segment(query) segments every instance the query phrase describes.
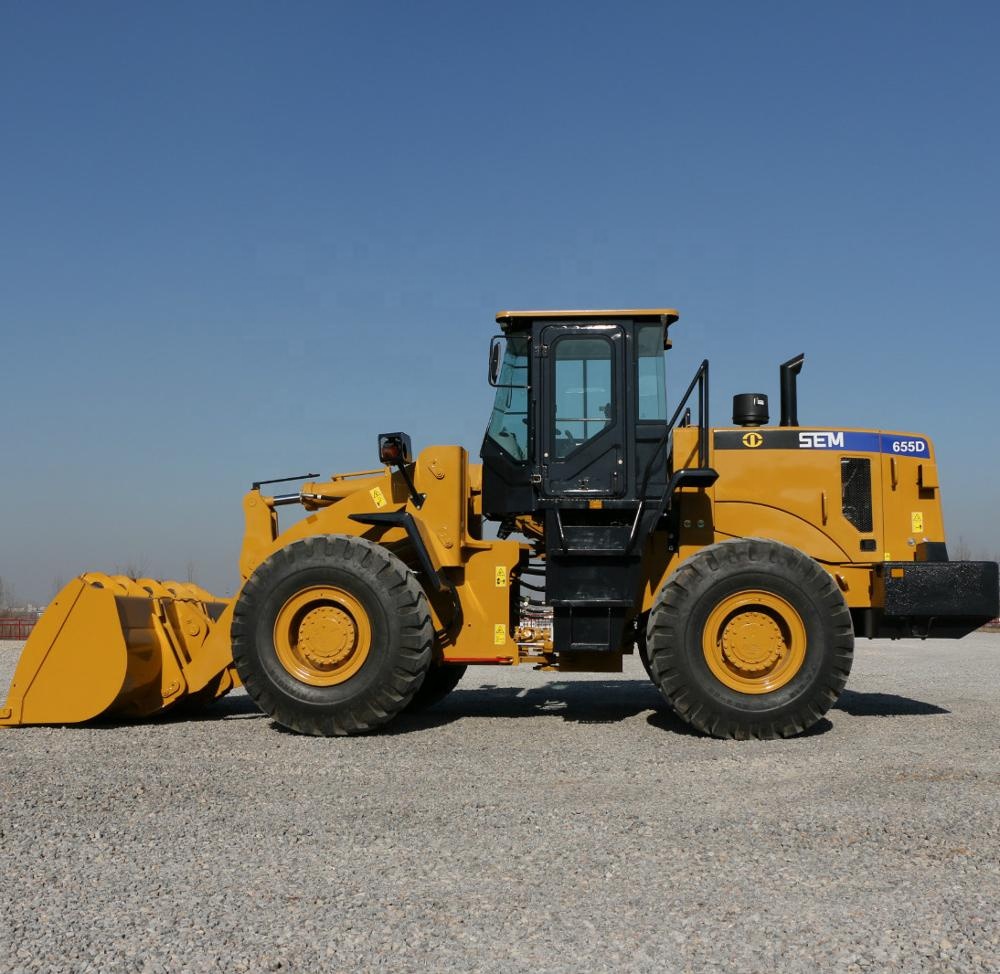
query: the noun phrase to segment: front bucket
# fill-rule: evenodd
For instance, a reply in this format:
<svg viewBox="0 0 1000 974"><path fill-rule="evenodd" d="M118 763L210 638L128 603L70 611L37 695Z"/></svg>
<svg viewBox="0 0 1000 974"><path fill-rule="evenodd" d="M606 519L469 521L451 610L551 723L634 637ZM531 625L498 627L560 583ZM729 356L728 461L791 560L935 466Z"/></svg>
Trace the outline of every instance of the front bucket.
<svg viewBox="0 0 1000 974"><path fill-rule="evenodd" d="M35 625L19 660L6 702L0 709L0 725L80 723L101 716L149 717L182 702L206 703L221 696L238 683L229 648L227 604L192 584L87 573L67 584Z"/></svg>

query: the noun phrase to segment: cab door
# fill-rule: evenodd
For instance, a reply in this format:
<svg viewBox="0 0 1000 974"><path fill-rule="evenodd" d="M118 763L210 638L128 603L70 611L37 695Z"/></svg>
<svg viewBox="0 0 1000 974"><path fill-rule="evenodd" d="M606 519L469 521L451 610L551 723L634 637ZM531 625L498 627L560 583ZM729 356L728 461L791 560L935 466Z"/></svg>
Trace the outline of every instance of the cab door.
<svg viewBox="0 0 1000 974"><path fill-rule="evenodd" d="M559 325L543 327L538 350L543 380L539 428L541 451L543 493L548 496L615 497L624 494L627 463L625 452L626 415L623 392L624 334L619 325Z"/></svg>

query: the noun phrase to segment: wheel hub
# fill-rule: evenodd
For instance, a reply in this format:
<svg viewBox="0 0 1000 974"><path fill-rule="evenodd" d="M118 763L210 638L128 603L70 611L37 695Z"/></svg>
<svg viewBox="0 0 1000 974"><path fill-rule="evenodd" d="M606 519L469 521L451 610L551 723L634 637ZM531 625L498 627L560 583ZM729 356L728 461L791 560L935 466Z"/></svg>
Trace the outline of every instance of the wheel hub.
<svg viewBox="0 0 1000 974"><path fill-rule="evenodd" d="M278 613L274 625L274 646L278 660L288 673L303 683L314 686L330 686L345 682L358 672L368 658L372 637L371 626L365 608L356 596L336 586L322 585L303 589L287 600Z"/></svg>
<svg viewBox="0 0 1000 974"><path fill-rule="evenodd" d="M736 614L726 625L722 635L722 649L727 659L739 669L750 672L758 672L766 669L775 663L786 649L780 628L773 618L762 612L750 610Z"/></svg>
<svg viewBox="0 0 1000 974"><path fill-rule="evenodd" d="M341 663L351 652L357 641L357 627L349 614L339 607L330 605L324 605L310 610L301 621L298 632L298 650L305 658L319 668L329 668Z"/></svg>
<svg viewBox="0 0 1000 974"><path fill-rule="evenodd" d="M794 605L777 593L760 589L738 591L722 598L707 616L702 636L702 645L705 661L713 675L729 689L746 694L770 693L788 683L799 672L806 657L806 628Z"/></svg>

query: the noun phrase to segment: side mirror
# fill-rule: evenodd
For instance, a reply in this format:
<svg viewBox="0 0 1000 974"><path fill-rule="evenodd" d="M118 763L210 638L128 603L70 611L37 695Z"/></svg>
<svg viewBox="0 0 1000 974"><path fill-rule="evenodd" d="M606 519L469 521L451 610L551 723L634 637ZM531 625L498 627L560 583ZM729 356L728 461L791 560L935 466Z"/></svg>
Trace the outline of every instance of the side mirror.
<svg viewBox="0 0 1000 974"><path fill-rule="evenodd" d="M412 449L411 440L408 434L401 432L378 434L378 444L379 460L383 465L398 466L412 462Z"/></svg>
<svg viewBox="0 0 1000 974"><path fill-rule="evenodd" d="M425 495L417 491L411 474L407 467L412 461L412 449L410 437L406 433L400 432L378 434L379 461L389 467L396 467L405 482L412 502L417 509L421 508L425 500Z"/></svg>
<svg viewBox="0 0 1000 974"><path fill-rule="evenodd" d="M502 336L494 336L491 340L488 377L490 385L495 387L498 382L501 364L501 342L504 340Z"/></svg>

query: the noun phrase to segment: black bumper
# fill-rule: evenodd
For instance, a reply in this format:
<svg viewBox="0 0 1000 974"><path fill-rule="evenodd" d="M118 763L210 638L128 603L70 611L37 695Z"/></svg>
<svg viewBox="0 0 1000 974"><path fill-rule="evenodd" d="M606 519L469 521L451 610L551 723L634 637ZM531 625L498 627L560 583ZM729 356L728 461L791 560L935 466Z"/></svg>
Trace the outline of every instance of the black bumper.
<svg viewBox="0 0 1000 974"><path fill-rule="evenodd" d="M1000 566L995 562L943 561L939 562L887 562L877 567L874 576L873 607L874 636L905 636L959 638L1000 616Z"/></svg>

